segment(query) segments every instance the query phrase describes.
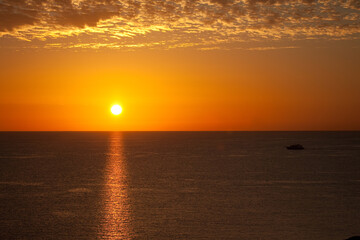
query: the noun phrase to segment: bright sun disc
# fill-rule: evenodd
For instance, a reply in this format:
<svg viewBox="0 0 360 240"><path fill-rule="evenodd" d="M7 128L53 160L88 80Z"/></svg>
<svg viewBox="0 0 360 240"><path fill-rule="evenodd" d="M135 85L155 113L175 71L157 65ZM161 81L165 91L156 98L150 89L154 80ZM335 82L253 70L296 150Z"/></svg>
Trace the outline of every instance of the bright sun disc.
<svg viewBox="0 0 360 240"><path fill-rule="evenodd" d="M122 110L122 107L119 105L114 105L113 107L112 105L111 111L114 115L118 115L121 114Z"/></svg>

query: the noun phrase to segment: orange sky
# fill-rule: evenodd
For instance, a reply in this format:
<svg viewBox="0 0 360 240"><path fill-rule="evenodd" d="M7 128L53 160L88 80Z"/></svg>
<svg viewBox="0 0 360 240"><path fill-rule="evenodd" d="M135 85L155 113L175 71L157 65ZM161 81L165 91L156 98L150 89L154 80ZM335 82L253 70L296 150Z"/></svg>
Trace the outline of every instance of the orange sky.
<svg viewBox="0 0 360 240"><path fill-rule="evenodd" d="M124 7L120 1L104 1L112 11L108 12L87 0L71 2L72 11L80 11L82 18L67 15L65 8L59 12L59 17L45 14L54 7L49 1L43 0L42 7L37 7L36 1L20 2L3 1L0 5L0 19L9 19L0 25L0 131L89 131L120 130L124 131L247 130L360 130L360 71L359 8L350 1L337 11L345 14L342 21L353 27L339 28L339 21L326 20L331 24L319 30L320 23L316 14L312 16L304 15L301 23L294 17L289 20L292 25L282 19L291 14L281 5L267 5L268 8L280 13L273 24L261 14L262 2L240 1L206 1L194 3L193 12L188 14L185 1L165 1L169 6L160 5L156 0L146 2L165 9L154 18L146 4L138 7L138 15L132 19L126 17ZM303 9L298 5L320 11L330 7L320 1L316 4L294 1L286 7ZM119 117L110 114L110 107L116 103L121 105L124 111ZM18 16L19 9L41 9ZM244 13L239 15L234 11L243 3ZM93 16L86 10L90 5L94 11L101 11ZM252 10L255 5L258 9L258 18L254 19ZM209 8L201 15L197 15L196 8ZM236 20L225 19L226 13ZM266 24L254 26L263 20Z"/></svg>

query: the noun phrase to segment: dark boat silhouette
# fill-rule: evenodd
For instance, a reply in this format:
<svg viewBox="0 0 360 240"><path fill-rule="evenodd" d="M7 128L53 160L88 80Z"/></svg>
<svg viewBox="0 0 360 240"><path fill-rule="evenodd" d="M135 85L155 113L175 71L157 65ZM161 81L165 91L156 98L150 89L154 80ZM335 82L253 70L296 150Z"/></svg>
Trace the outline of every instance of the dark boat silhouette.
<svg viewBox="0 0 360 240"><path fill-rule="evenodd" d="M354 236L352 237L345 239L347 240L360 240L360 236Z"/></svg>
<svg viewBox="0 0 360 240"><path fill-rule="evenodd" d="M292 145L285 147L289 150L302 150L305 148L303 146L299 144L294 144L296 145Z"/></svg>

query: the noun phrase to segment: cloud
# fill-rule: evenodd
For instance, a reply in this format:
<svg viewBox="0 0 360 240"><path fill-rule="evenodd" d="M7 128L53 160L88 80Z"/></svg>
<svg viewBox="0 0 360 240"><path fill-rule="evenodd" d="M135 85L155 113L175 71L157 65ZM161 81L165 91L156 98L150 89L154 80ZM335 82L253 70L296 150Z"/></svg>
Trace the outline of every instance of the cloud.
<svg viewBox="0 0 360 240"><path fill-rule="evenodd" d="M23 8L27 4L23 1L16 1L9 3L11 2L5 1L0 1L0 31L10 31L17 27L18 27L26 25L32 25L36 23L37 21L38 11L32 8L28 7Z"/></svg>
<svg viewBox="0 0 360 240"><path fill-rule="evenodd" d="M211 3L217 3L224 6L227 5L234 3L234 0L210 0Z"/></svg>
<svg viewBox="0 0 360 240"><path fill-rule="evenodd" d="M203 49L218 47L219 43L224 43L250 41L322 39L358 39L360 32L360 0L200 0L51 0L0 0L0 41L4 41L4 37L29 41L27 46L46 47L56 46L94 48L93 43L99 48L106 46L120 48L124 46L163 47L168 48L190 46L198 46Z"/></svg>

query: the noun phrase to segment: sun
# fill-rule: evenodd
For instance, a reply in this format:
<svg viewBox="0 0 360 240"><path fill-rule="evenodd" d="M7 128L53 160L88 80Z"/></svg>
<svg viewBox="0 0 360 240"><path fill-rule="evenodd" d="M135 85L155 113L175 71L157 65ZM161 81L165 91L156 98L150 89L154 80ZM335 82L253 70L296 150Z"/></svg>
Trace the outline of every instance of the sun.
<svg viewBox="0 0 360 240"><path fill-rule="evenodd" d="M119 105L113 105L111 108L111 110L112 114L117 115L121 114L122 112L122 107Z"/></svg>

